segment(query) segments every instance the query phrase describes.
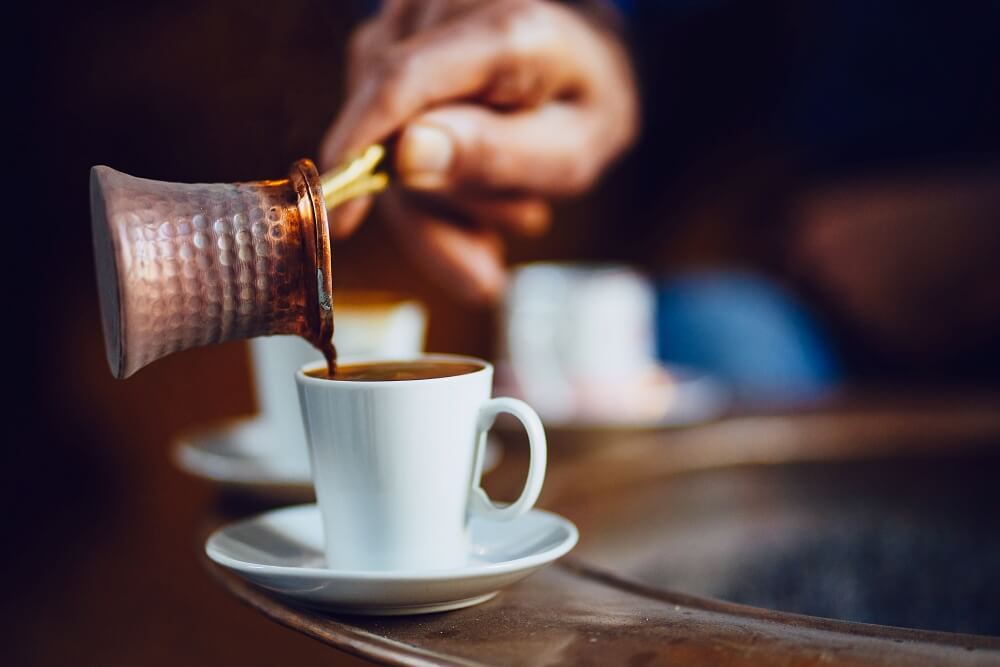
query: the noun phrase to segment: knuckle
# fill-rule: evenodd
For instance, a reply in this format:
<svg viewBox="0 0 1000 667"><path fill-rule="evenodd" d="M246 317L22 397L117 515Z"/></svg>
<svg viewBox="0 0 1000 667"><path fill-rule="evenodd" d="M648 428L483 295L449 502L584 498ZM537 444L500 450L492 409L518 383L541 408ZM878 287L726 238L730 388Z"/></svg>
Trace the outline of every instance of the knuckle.
<svg viewBox="0 0 1000 667"><path fill-rule="evenodd" d="M512 50L522 49L529 44L539 41L544 37L551 37L554 16L553 11L547 4L536 0L508 0L492 6L490 11L483 13L482 18L493 33L505 40Z"/></svg>
<svg viewBox="0 0 1000 667"><path fill-rule="evenodd" d="M373 106L376 112L392 116L397 114L400 109L400 103L405 93L404 88L407 82L408 62L405 52L394 49L379 56L373 65L371 74L373 83L376 88L374 95Z"/></svg>
<svg viewBox="0 0 1000 667"><path fill-rule="evenodd" d="M389 117L395 117L396 113L399 108L398 98L396 92L390 88L383 86L377 89L373 96L371 106L371 111L376 114Z"/></svg>
<svg viewBox="0 0 1000 667"><path fill-rule="evenodd" d="M397 48L390 48L385 50L373 58L372 68L374 77L382 83L390 83L399 79L404 68L407 54L403 49Z"/></svg>
<svg viewBox="0 0 1000 667"><path fill-rule="evenodd" d="M562 39L554 11L548 4L532 0L513 0L498 8L489 18L489 31L500 44L500 55L494 64L494 73L488 94L499 104L530 103L546 98L549 93L551 74L559 70L559 54L564 51L559 46Z"/></svg>

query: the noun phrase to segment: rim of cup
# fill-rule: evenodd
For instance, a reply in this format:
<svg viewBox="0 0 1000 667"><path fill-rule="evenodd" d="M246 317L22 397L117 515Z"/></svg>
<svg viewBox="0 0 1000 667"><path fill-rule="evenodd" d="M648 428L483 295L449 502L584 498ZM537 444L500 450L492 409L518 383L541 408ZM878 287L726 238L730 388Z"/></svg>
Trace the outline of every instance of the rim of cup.
<svg viewBox="0 0 1000 667"><path fill-rule="evenodd" d="M410 357L398 358L374 358L366 356L345 357L336 361L338 365L393 363L422 362L450 362L474 364L480 367L476 370L458 375L404 380L344 380L313 377L306 373L326 368L326 362L322 360L307 363L296 371L296 379L300 382L325 386L332 384L343 386L347 385L360 387L378 385L406 383L411 384L457 380L493 370L493 364L481 358L466 355L429 353Z"/></svg>

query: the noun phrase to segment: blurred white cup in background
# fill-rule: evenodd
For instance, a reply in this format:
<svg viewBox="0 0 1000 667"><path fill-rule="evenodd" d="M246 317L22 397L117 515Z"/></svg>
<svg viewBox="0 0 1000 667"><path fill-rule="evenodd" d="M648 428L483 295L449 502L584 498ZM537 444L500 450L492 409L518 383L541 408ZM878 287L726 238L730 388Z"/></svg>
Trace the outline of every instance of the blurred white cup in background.
<svg viewBox="0 0 1000 667"><path fill-rule="evenodd" d="M513 269L501 316L501 356L511 383L548 420L567 421L584 417L611 421L650 417L651 412L664 411L669 383L662 382L664 373L656 358L655 321L655 293L649 281L635 270L621 265L554 263L534 263Z"/></svg>

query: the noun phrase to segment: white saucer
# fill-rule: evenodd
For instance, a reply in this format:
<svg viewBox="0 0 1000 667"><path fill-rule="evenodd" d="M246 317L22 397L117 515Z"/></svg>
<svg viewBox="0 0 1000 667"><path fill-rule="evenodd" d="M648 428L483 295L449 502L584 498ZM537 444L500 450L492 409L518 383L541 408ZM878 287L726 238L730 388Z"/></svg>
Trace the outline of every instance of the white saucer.
<svg viewBox="0 0 1000 667"><path fill-rule="evenodd" d="M178 437L173 452L173 460L184 472L224 485L287 498L309 499L313 494L309 454L294 447L283 446L282 438L274 433L272 425L257 415L214 425ZM503 450L494 442L489 442L483 468L486 473L498 466Z"/></svg>
<svg viewBox="0 0 1000 667"><path fill-rule="evenodd" d="M499 381L495 394L521 398L536 408L548 433L555 435L564 432L646 431L686 426L705 422L722 416L732 403L731 392L725 384L711 375L683 366L658 364L659 375L646 391L655 399L634 414L620 413L608 414L590 409L581 409L570 415L546 414L540 403L536 405L513 385L505 386ZM520 429L515 420L497 419L497 428L504 431Z"/></svg>
<svg viewBox="0 0 1000 667"><path fill-rule="evenodd" d="M266 421L258 417L250 417L212 426L178 437L174 450L174 460L181 469L193 475L224 484L257 486L302 487L304 491L311 492L311 472L307 453L283 448Z"/></svg>
<svg viewBox="0 0 1000 667"><path fill-rule="evenodd" d="M438 612L471 606L492 598L500 589L517 581L567 553L577 543L578 531L571 522L555 514L537 509L507 523L473 518L470 522L471 546L467 565L459 569L435 571L342 571L325 568L321 519L317 505L302 505L272 511L222 527L211 535L206 543L206 553L212 560L252 583L306 606L334 612L369 615L399 615Z"/></svg>

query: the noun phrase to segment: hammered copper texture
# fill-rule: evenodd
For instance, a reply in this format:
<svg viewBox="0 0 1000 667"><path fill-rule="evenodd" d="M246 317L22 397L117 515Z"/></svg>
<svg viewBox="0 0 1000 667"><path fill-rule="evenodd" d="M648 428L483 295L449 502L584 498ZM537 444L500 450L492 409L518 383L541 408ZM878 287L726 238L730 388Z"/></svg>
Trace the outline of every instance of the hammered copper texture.
<svg viewBox="0 0 1000 667"><path fill-rule="evenodd" d="M116 377L125 377L159 357L194 346L271 334L308 334L306 276L313 259L304 257L299 197L289 180L228 184L179 184L136 178L102 165L92 169L91 194L95 254L109 365Z"/></svg>

